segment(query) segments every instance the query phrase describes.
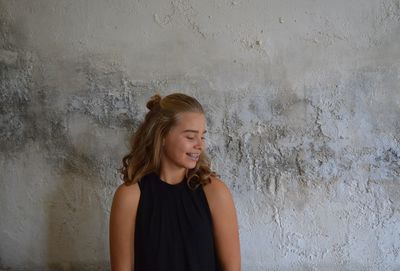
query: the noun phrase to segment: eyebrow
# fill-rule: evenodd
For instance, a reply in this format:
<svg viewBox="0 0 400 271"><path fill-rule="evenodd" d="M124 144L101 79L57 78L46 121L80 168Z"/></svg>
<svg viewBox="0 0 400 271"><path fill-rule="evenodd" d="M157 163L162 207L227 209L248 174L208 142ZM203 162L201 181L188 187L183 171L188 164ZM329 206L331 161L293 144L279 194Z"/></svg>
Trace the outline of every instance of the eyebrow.
<svg viewBox="0 0 400 271"><path fill-rule="evenodd" d="M190 132L195 133L199 133L199 131L195 130L187 129L182 132L183 133ZM202 133L205 134L207 131L206 130Z"/></svg>

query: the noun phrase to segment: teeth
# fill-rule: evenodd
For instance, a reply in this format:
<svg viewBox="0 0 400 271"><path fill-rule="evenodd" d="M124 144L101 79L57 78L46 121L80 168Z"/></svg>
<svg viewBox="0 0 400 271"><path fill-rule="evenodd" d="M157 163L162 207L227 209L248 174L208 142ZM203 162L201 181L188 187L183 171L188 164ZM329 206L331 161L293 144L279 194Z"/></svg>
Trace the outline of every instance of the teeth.
<svg viewBox="0 0 400 271"><path fill-rule="evenodd" d="M199 154L197 154L189 153L188 155L193 158L198 158L199 156Z"/></svg>

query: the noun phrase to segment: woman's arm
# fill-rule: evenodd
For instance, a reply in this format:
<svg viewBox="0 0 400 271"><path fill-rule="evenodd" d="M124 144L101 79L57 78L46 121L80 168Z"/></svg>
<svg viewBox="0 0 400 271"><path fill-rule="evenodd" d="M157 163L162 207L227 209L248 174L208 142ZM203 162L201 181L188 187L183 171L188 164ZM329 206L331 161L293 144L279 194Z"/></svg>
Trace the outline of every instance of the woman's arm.
<svg viewBox="0 0 400 271"><path fill-rule="evenodd" d="M123 184L116 189L113 200L110 215L109 236L111 271L129 271L133 270L134 256L134 238L136 214L140 195L140 190L138 184L133 184L128 186Z"/></svg>
<svg viewBox="0 0 400 271"><path fill-rule="evenodd" d="M212 182L204 186L204 189L210 209L212 215L214 235L217 253L221 266L224 271L240 271L241 267L240 243L239 238L238 226L236 212L233 200L230 192L227 186L220 180L216 178L212 178Z"/></svg>

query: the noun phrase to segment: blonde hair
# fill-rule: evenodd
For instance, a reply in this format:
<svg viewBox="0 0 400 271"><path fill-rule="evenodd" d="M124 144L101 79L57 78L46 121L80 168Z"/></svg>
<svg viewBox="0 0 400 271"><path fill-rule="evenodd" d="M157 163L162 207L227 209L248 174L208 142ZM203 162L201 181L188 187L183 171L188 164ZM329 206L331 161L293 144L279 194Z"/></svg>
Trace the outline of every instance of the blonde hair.
<svg viewBox="0 0 400 271"><path fill-rule="evenodd" d="M200 113L204 114L204 111L200 103L194 98L182 93L173 93L163 98L158 94L151 97L145 106L150 110L146 115L143 121L133 135L130 142L131 148L130 152L122 158L122 167L119 169L122 176L121 178L126 185L136 183L145 175L151 172L155 172L159 173L160 169L162 141L169 131L177 122L179 113L190 112ZM212 177L218 176L215 172L210 170L210 161L203 150L195 167L186 171L186 177L188 185L194 190L199 184L204 185L210 182Z"/></svg>

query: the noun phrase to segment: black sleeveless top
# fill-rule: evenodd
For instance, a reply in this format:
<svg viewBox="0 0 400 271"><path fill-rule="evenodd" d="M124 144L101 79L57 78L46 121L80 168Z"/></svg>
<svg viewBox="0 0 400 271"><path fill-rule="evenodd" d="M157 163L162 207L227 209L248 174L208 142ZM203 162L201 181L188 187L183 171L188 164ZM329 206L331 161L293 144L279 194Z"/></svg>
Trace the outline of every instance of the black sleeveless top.
<svg viewBox="0 0 400 271"><path fill-rule="evenodd" d="M153 172L144 176L138 183L141 191L135 224L134 261L134 271L220 271L216 255L212 227L211 215L207 200L201 185L194 190L190 189L185 179L177 184L169 184L161 180L158 174Z"/></svg>

